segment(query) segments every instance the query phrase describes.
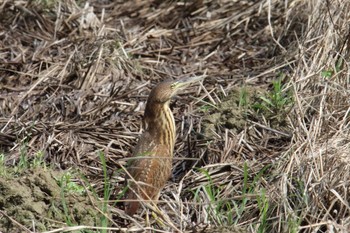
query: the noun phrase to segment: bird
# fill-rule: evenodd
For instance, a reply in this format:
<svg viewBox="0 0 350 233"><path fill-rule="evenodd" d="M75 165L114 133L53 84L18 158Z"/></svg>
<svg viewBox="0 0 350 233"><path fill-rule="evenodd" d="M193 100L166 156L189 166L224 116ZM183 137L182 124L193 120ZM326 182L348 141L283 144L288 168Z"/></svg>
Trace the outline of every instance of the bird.
<svg viewBox="0 0 350 233"><path fill-rule="evenodd" d="M144 131L141 135L133 151L133 155L129 160L126 175L126 180L127 190L125 194L124 209L125 213L131 216L136 213L140 206L140 201L145 200L157 202L160 192L163 188L170 177L172 168L172 161L176 136L176 128L173 114L169 106L171 100L178 92L191 84L200 81L206 76L202 76L188 77L176 80L164 81L155 86L151 91L148 97L144 113L143 120Z"/></svg>

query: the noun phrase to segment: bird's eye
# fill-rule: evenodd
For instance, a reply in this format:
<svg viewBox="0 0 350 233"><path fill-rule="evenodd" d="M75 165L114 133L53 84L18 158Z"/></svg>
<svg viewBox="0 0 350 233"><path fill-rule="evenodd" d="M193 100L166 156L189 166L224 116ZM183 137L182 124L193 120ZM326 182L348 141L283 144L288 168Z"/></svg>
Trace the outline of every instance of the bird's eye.
<svg viewBox="0 0 350 233"><path fill-rule="evenodd" d="M177 86L178 82L175 82L170 85L171 89L173 89Z"/></svg>

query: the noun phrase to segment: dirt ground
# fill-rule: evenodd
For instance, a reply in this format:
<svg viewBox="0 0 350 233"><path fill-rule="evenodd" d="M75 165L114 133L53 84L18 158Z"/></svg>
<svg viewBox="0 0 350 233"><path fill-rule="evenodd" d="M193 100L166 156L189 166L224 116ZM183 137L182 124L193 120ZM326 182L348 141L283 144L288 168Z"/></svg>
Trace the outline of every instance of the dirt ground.
<svg viewBox="0 0 350 233"><path fill-rule="evenodd" d="M39 1L6 0L0 3L0 232L236 232L348 232L350 224L349 198L350 194L349 137L350 82L348 69L350 3L333 0L293 0L285 1L269 0L171 1L51 0ZM193 85L180 93L171 103L177 129L172 176L161 193L157 207L144 205L132 218L124 213L122 199L126 162L142 130L142 116L149 91L160 81L207 74L204 81Z"/></svg>
<svg viewBox="0 0 350 233"><path fill-rule="evenodd" d="M1 232L23 232L27 229L21 226L35 226L35 232L42 232L50 228L57 228L65 224L67 215L63 206L67 206L69 211L68 215L75 222L80 225L93 225L96 221L98 215L97 211L93 208L88 198L83 196L67 195L62 199L62 187L58 185L58 181L62 175L50 169L45 169L40 168L36 169L31 169L25 172L19 177L15 178L5 177L0 177L0 195L1 193L0 203L1 209L6 211L1 214L6 214L0 221L0 228Z"/></svg>

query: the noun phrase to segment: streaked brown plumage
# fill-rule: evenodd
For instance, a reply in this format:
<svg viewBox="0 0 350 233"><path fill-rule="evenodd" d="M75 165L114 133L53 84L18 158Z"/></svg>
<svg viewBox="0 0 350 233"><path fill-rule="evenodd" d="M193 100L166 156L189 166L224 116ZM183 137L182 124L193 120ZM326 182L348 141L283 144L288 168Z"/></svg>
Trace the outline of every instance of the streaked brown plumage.
<svg viewBox="0 0 350 233"><path fill-rule="evenodd" d="M171 175L173 153L176 135L174 118L169 106L171 98L176 94L178 90L182 89L192 83L201 80L203 76L199 77L187 78L174 81L166 81L159 84L152 90L148 98L143 120L145 128L144 132L141 136L133 152L133 158L130 162L128 168L128 185L129 187L125 196L125 212L130 215L135 214L141 203L137 200L152 200L157 201L159 193Z"/></svg>

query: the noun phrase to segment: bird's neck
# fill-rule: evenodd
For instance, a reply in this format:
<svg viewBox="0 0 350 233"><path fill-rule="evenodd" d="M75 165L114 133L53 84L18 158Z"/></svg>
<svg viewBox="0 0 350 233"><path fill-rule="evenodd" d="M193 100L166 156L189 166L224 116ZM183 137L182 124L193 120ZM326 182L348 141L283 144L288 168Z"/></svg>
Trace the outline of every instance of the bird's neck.
<svg viewBox="0 0 350 233"><path fill-rule="evenodd" d="M167 145L171 148L171 154L172 154L174 146L176 134L175 129L176 131L174 118L169 106L169 102L165 103L147 103L144 116L145 130L149 132L149 133L154 139L155 143Z"/></svg>

